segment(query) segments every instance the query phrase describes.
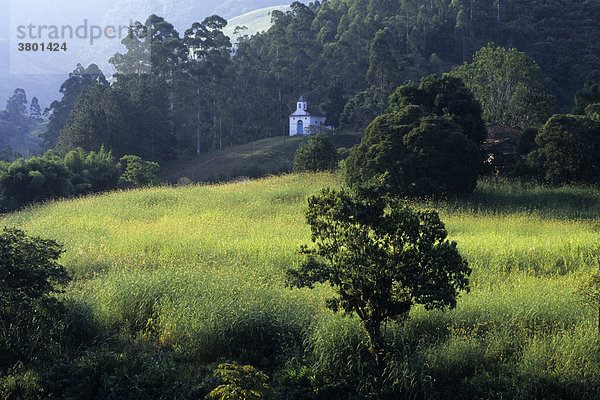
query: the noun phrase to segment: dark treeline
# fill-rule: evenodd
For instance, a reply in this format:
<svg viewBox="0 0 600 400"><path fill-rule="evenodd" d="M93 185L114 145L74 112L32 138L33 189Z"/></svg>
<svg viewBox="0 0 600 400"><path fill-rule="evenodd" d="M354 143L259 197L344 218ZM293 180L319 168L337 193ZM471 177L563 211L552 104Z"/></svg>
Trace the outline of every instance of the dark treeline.
<svg viewBox="0 0 600 400"><path fill-rule="evenodd" d="M452 67L470 61L474 53L491 41L502 47L514 47L532 57L539 66L544 90L553 98L555 111L571 110L574 93L586 83L599 81L600 40L596 24L600 17L600 3L587 1L445 0L416 1L362 0L333 0L305 5L295 1L288 12L274 11L272 15L273 26L266 32L249 37L241 33L234 44L221 32L227 21L214 15L180 33L160 17L152 16L143 24L136 25L125 42L128 51L110 58L118 73L111 85L93 65L91 72L79 66L61 89L64 99L54 104L45 146L64 153L76 147L94 151L104 144L117 155L136 154L146 159L161 161L267 137L287 135L287 118L300 94L325 111L330 125L360 130L387 109L387 99L397 86L433 73L449 72ZM148 47L151 51L151 60L144 63L142 55Z"/></svg>
<svg viewBox="0 0 600 400"><path fill-rule="evenodd" d="M153 162L146 161L135 155L127 155L116 161L111 152L101 147L98 152L92 151L88 153L80 148L70 151L63 157L58 156L51 150L47 151L43 156L26 159L20 158L11 163L0 161L0 212L12 211L33 204L53 199L73 197L109 191L119 188L129 188L147 186L158 183L157 176L160 171L160 166Z"/></svg>

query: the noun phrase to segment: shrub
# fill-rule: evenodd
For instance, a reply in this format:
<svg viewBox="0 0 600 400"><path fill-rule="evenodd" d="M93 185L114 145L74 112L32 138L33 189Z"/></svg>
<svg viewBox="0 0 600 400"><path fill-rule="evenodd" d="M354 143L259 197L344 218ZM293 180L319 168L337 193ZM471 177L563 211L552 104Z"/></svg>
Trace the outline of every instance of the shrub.
<svg viewBox="0 0 600 400"><path fill-rule="evenodd" d="M57 157L51 152L47 152L43 157L35 157L28 160L21 159L11 164L0 178L0 189L4 200L3 208L7 210L12 210L25 205L51 198L66 197L72 194L73 190L71 180L72 174L64 165L61 158Z"/></svg>
<svg viewBox="0 0 600 400"><path fill-rule="evenodd" d="M214 373L224 382L208 394L206 398L210 400L256 400L273 398L273 392L267 382L269 377L265 374L248 365L241 366L234 362L230 364L220 364Z"/></svg>
<svg viewBox="0 0 600 400"><path fill-rule="evenodd" d="M121 172L117 163L114 159L111 152L106 152L103 146L98 153L91 151L87 156L83 149L79 148L70 152L65 156L64 161L66 168L70 170L72 174L72 182L74 189L74 194L83 194L101 192L117 188Z"/></svg>
<svg viewBox="0 0 600 400"><path fill-rule="evenodd" d="M158 174L160 171L160 166L156 162L144 161L141 157L133 155L126 155L120 159L121 167L124 171L120 179L121 185L125 187L138 187L154 185L158 183Z"/></svg>
<svg viewBox="0 0 600 400"><path fill-rule="evenodd" d="M337 154L336 150L328 138L325 134L317 134L309 137L307 141L300 146L297 150L294 157L294 171L298 172L303 171L320 171L331 170L335 168L337 163Z"/></svg>
<svg viewBox="0 0 600 400"><path fill-rule="evenodd" d="M67 283L69 279L65 270L57 261L62 251L61 246L54 241L33 237L27 237L21 230L5 228L0 235L0 355L0 368L8 366L18 360L25 361L48 351L57 340L56 332L60 325L56 323L64 314L64 306L50 295L59 290L60 286Z"/></svg>

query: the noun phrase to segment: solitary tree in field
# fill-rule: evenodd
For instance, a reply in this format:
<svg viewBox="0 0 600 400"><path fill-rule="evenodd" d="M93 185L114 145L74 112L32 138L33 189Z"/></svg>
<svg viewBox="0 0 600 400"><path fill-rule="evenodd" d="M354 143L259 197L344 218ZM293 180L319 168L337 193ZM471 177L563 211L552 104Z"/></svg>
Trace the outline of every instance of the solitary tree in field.
<svg viewBox="0 0 600 400"><path fill-rule="evenodd" d="M287 284L292 287L312 287L317 283L329 283L334 289L335 296L327 300L327 305L332 311L358 315L369 338L371 349L380 373L384 371L386 351L381 325L386 320L405 321L413 304L422 304L427 309L454 308L459 291L468 289L468 276L471 270L458 252L455 242L449 242L444 225L435 211L412 210L397 200L366 199L344 190L324 189L321 194L310 198L306 215L316 247L311 249L303 245L300 252L306 256L300 266L287 272Z"/></svg>

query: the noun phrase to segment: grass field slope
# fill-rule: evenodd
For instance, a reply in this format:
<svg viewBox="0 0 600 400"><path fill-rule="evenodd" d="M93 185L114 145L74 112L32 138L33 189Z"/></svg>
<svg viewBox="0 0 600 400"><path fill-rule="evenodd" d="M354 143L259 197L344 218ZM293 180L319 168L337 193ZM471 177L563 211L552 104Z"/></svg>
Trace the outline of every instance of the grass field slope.
<svg viewBox="0 0 600 400"><path fill-rule="evenodd" d="M283 286L283 272L297 261L297 248L311 239L303 216L307 197L326 186L340 187L342 179L334 173L287 175L238 183L132 190L46 204L2 217L2 224L23 228L27 233L56 239L66 247L62 262L75 278L64 296L85 309L111 334L133 342L145 342L200 364L232 359L268 370L275 386L297 393L310 393L311 398L348 398L367 395L372 388L368 377L370 357L358 319L333 315L322 303L330 288L322 285L314 290L290 290ZM598 245L600 191L592 188L550 188L503 181L482 181L469 200L413 203L417 206L438 208L450 234L473 269L471 291L462 295L455 310L442 313L415 308L405 326L389 323L385 332L393 352L386 387L403 398L599 398L600 381L600 338L595 330L594 310L585 308L575 293L580 281L596 269L594 258Z"/></svg>
<svg viewBox="0 0 600 400"><path fill-rule="evenodd" d="M163 166L163 171L161 175L162 180L171 183L176 183L182 178L187 178L194 182L219 182L231 180L241 177L248 177L253 178L290 172L293 168L294 155L298 147L307 140L308 136L299 135L292 137L280 137L268 138L204 153L200 155L177 160ZM361 133L328 134L329 139L336 149L349 149L360 142Z"/></svg>

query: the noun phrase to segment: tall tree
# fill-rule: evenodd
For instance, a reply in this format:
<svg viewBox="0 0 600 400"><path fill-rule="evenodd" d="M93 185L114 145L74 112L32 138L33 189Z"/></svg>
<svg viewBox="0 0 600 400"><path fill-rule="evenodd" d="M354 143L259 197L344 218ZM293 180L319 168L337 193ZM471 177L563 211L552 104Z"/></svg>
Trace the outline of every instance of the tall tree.
<svg viewBox="0 0 600 400"><path fill-rule="evenodd" d="M545 92L541 83L539 73L539 68L536 62L525 54L513 48L507 49L490 43L475 54L471 63L466 63L454 69L452 74L461 78L482 105L484 118L488 124L499 123L514 127L524 128L542 123L547 117L550 103L549 97Z"/></svg>
<svg viewBox="0 0 600 400"><path fill-rule="evenodd" d="M112 95L110 87L97 84L88 89L79 96L56 143L56 149L59 154L64 155L77 148L82 148L86 151L98 151L103 145L112 148L112 136L119 137L117 130L125 118L118 120L110 117L105 111L112 107L108 104L116 99ZM125 109L121 108L122 112L125 113Z"/></svg>
<svg viewBox="0 0 600 400"><path fill-rule="evenodd" d="M369 55L369 68L366 75L368 84L376 87L381 91L391 93L400 82L399 71L397 63L391 47L388 42L392 34L391 29L387 28L378 32L375 36L371 45Z"/></svg>
<svg viewBox="0 0 600 400"><path fill-rule="evenodd" d="M32 118L41 118L42 114L41 107L40 107L38 98L34 96L31 101L31 103L29 113Z"/></svg>
<svg viewBox="0 0 600 400"><path fill-rule="evenodd" d="M9 121L17 123L24 121L24 116L26 113L27 98L25 90L20 88L14 90L13 94L7 101L6 109Z"/></svg>
<svg viewBox="0 0 600 400"><path fill-rule="evenodd" d="M119 74L132 74L149 73L167 78L171 77L181 62L187 58L187 51L175 28L163 18L153 14L149 16L144 23L136 22L130 29L128 35L121 41L128 51L123 54L117 53L109 60Z"/></svg>
<svg viewBox="0 0 600 400"><path fill-rule="evenodd" d="M195 89L196 127L196 151L198 155L202 149L202 145L207 135L203 134L203 126L210 124L213 135L210 147L221 147L222 142L224 95L223 87L227 85L225 75L230 61L231 43L228 37L223 34L223 28L227 25L227 21L218 16L214 15L204 19L201 23L195 22L185 33L183 41L189 50L192 57L185 64L183 71L182 79L191 80ZM205 110L211 110L211 120L204 122L202 116Z"/></svg>
<svg viewBox="0 0 600 400"><path fill-rule="evenodd" d="M97 65L91 64L85 69L81 64L77 64L77 66L67 79L61 86L59 91L62 95L61 101L53 101L50 106L44 113L49 115L49 120L46 132L41 135L44 140L43 147L46 149L54 148L72 110L80 94L94 84L108 85L104 75Z"/></svg>

